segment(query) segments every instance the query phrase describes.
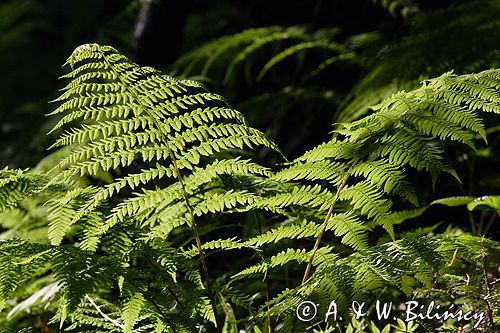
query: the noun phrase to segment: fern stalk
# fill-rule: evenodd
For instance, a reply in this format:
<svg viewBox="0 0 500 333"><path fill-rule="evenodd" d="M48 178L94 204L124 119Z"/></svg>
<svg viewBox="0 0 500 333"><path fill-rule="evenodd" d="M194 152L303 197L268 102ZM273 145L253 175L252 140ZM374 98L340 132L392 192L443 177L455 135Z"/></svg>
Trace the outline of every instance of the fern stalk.
<svg viewBox="0 0 500 333"><path fill-rule="evenodd" d="M349 175L350 169L346 175L344 179L337 189L335 196L331 205L323 222L319 233L317 237L310 257L302 280L302 286L306 282L309 276L313 261L316 253L319 248L320 243L329 221L332 215L341 190L345 187Z"/></svg>
<svg viewBox="0 0 500 333"><path fill-rule="evenodd" d="M123 330L124 328L124 326L115 320L110 317L105 313L102 310L94 301L90 296L86 295L85 298L97 311L103 318L111 323L116 326Z"/></svg>

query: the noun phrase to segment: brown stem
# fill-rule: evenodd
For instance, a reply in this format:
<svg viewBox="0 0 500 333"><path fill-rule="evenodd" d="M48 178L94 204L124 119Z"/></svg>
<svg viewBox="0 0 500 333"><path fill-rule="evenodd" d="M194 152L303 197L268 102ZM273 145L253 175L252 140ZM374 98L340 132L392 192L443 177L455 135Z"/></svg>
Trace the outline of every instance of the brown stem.
<svg viewBox="0 0 500 333"><path fill-rule="evenodd" d="M323 235L325 231L329 221L333 213L334 208L339 196L340 192L345 186L348 178L348 173L342 183L338 187L334 198L332 203L322 224L320 231L318 235L307 266L302 280L302 284L305 284L309 276L313 261L316 253L318 249Z"/></svg>

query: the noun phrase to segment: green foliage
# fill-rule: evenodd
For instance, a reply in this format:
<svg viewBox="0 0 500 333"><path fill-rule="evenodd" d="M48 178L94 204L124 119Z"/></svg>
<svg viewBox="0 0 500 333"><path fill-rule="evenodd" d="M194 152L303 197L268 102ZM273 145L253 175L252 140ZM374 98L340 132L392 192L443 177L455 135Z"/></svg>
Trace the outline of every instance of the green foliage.
<svg viewBox="0 0 500 333"><path fill-rule="evenodd" d="M259 51L263 49L278 51L264 62L255 79L259 81L274 67L278 66L282 62L308 50L315 49L323 51L330 55L324 62L319 64L317 69L313 71L313 76L333 62L348 59L354 55L337 43L328 39L335 35L336 30L321 30L312 34L303 27L298 26L286 28L274 26L246 30L232 36L226 36L215 40L179 58L174 66L176 70L184 69L180 76L185 76L196 72L196 67L200 62L203 66L199 75L203 78L207 77L212 67L219 65L227 59L231 59L224 74L223 83L228 84L238 76L236 70L247 62ZM247 77L247 79L253 80L253 78Z"/></svg>
<svg viewBox="0 0 500 333"><path fill-rule="evenodd" d="M358 321L348 310L352 301L363 300L372 307L377 299L419 300L434 299L444 306L456 303L486 315L479 329L495 332L500 315L498 280L489 273L498 268L500 245L495 241L454 230L433 236L434 227L406 230L399 227L407 220L415 219L440 204L451 206L466 205L470 211L486 209L495 219L498 214L498 195L445 198L426 205L417 188L422 179L439 189L441 178L459 181L462 176L446 160L447 148L453 143L474 150L489 138L484 119L500 114L500 69L491 69L474 74L458 75L448 72L410 91L399 91L372 105L369 114L353 112L336 127L332 138L289 161L264 133L250 126L246 118L219 95L211 93L199 82L165 75L150 67L140 67L108 45L86 44L77 48L65 62L70 68L55 110L50 114L59 120L51 131L59 135L52 147L59 150L36 167L28 170L4 168L0 173L0 207L4 231L0 241L0 308L10 320L1 321L2 329L13 329L28 309L44 313L51 328L72 332L234 332L245 331L304 332L311 325L324 332L366 330L373 332L425 332L462 325L457 321ZM258 80L263 80L289 58L315 48L328 53L318 69L335 57L354 56L351 49L323 36L309 33L304 29L275 27L249 30L202 47L180 59L177 64L186 76L205 57L203 77L231 50L237 50L221 79L229 84L248 57L268 46L286 42L257 71ZM344 318L337 323L301 322L296 316L295 308L304 300L313 300L322 312L335 299ZM258 159L262 152L274 151L282 163L268 166ZM310 89L282 89L283 94L311 93Z"/></svg>
<svg viewBox="0 0 500 333"><path fill-rule="evenodd" d="M355 120L370 112L370 107L399 90L404 89L413 89L422 80L450 70L462 74L490 68L498 68L499 60L498 48L493 45L498 45L498 35L496 31L500 22L498 17L499 7L498 1L479 0L475 1L466 1L435 12L417 12L410 22L409 27L411 34L397 43L389 44L376 56L365 60L368 70L363 79L359 81L344 101L341 110L336 116L337 121L342 122ZM394 6L404 8L405 1L380 1L390 8ZM461 36L461 38L450 38L451 35ZM461 51L468 48L468 52ZM473 48L467 47L473 44Z"/></svg>

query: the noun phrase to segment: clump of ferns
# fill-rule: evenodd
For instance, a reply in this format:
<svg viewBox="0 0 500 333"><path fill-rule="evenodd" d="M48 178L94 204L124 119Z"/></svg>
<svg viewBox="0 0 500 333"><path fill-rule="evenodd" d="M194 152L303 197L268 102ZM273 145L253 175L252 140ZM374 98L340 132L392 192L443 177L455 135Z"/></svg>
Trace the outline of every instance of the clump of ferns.
<svg viewBox="0 0 500 333"><path fill-rule="evenodd" d="M64 77L72 79L58 100L61 104L53 114L66 113L53 130L73 124L70 130L63 133L52 147L74 146L72 150L49 172L53 176L45 187L77 177L100 177L109 182L103 186L76 187L51 201L48 236L52 244L59 245L70 230L76 228L81 240L80 249L87 251L98 251L114 255L124 263L129 261L130 246L137 242L153 243L160 239L167 239L171 231L187 225L194 233L194 239L199 252L204 277L207 287L203 287L202 279L189 264L185 268L188 279L199 284L207 291L212 310L202 309L203 315L211 320L218 319L216 307L196 220L207 214L222 212L254 202L258 195L253 190L271 171L245 159L228 157L236 151L242 152L244 148L263 145L272 149L278 149L262 133L248 126L241 114L230 108L222 97L206 92L199 83L187 80L179 81L151 69L137 66L111 48L94 45L86 45L77 49L67 61L74 69ZM173 273L183 261L179 257L169 272ZM137 170L134 164L138 159L143 169ZM176 295L172 292L174 299L179 303Z"/></svg>
<svg viewBox="0 0 500 333"><path fill-rule="evenodd" d="M352 47L355 43L350 43L350 40L344 46L332 40L338 32L336 28L318 30L310 33L307 28L299 26L286 27L276 26L248 29L236 34L220 38L191 51L179 58L173 66L174 70L182 77L189 75L198 75L202 78L212 78L217 73L224 72L222 83L228 84L235 79L235 75L241 73L250 82L259 81L274 67L287 60L308 50L323 50L328 56L310 70L315 74L336 61L348 60L355 56L347 46L349 42ZM254 70L253 66L258 67L255 77L250 76ZM269 55L263 52L263 50L271 51ZM244 68L237 73L238 67Z"/></svg>
<svg viewBox="0 0 500 333"><path fill-rule="evenodd" d="M153 69L136 65L110 47L92 44L79 47L67 60L73 70L65 76L71 80L58 100L61 104L54 114L64 114L54 130L70 126L57 140L53 147L72 147L50 172L50 179L43 180L32 189L21 186L23 193L44 191L79 177L101 178L104 186L71 184L71 189L65 188L49 202L48 237L52 245L39 251L62 251L76 257L78 265L64 266L62 277L70 282L63 290L69 296L62 299L58 318L64 321L68 300L72 312L87 295L96 293L99 283L107 287L118 284L120 297L125 309L121 316L129 333L144 314L173 331L188 331L199 325L207 327L211 321L219 330L235 316L232 306L262 306L247 318L249 322L265 320L270 328L278 315L282 329L300 326L289 312L300 301L312 295L323 304L333 297L344 305L351 299L379 289L383 282L392 281L401 289L410 290L401 275L416 275L423 282L438 262L431 261L437 239L432 237L394 241L370 250L368 237L370 231L382 228L394 239L394 226L399 221L392 207L393 198L401 198L415 205L419 203L414 187L406 178L406 167L430 173L434 183L441 172L457 175L443 160L439 141L452 140L474 147L472 133L486 134L476 110L499 113L499 71L491 70L472 75L457 76L450 73L426 82L420 89L396 94L374 107L374 114L355 122L343 124L333 139L308 151L276 172L244 158L233 158L235 152L242 154L249 148L261 146L280 151L263 133L250 127L240 113L230 108L222 97L208 92L196 81L174 79ZM210 276L206 253L221 254L248 251L262 257L251 264L241 261L220 277ZM306 267L301 279L272 289L268 273L299 263ZM249 214L236 225L247 227L247 231L230 238L213 238L223 225L206 217L221 216L228 219L238 216L229 213ZM325 245L323 234L330 232L352 250L352 256L346 256L333 241ZM78 248L65 252L59 249L64 240L75 229ZM91 282L93 267L102 270L104 280ZM256 292L264 296L256 304L247 296ZM395 251L401 262L391 262L387 252ZM87 278L79 282L74 275L83 270ZM14 241L9 249L27 247ZM264 283L250 283L264 274ZM15 179L22 179L26 173L19 171ZM308 247L313 240L311 252L297 246ZM214 224L203 230L200 223ZM259 217L272 216L273 223ZM9 179L15 186L19 187L20 181ZM247 216L252 216L257 224L248 221Z"/></svg>
<svg viewBox="0 0 500 333"><path fill-rule="evenodd" d="M299 236L316 237L316 243L309 258L302 286L279 296L272 304L282 310L293 307L302 297L292 297L294 292L303 296L305 290L313 291L308 283L310 270L314 265L316 250L323 249L328 252L328 246L320 247L323 232L330 229L346 244L358 250L367 247L366 232L380 225L394 239L393 226L396 222L396 215L391 213L392 201L388 195L397 195L418 206L417 196L412 184L405 180L404 167L430 172L434 183L439 173L446 172L458 178L457 173L443 162L442 151L435 139L456 141L474 148L473 134L478 133L485 139L485 131L476 110L499 113L498 101L499 75L497 70L491 70L476 75L456 76L449 73L424 83L423 87L408 93L402 92L394 95L375 107L376 113L356 122L346 124L337 132L342 135L315 148L295 160L291 166L277 173L273 178L282 181L310 181L329 182L337 188L333 193L317 187L303 185L296 188L293 198L287 198L286 204L302 201L318 212L327 212L319 231L314 221L308 229L305 223ZM333 271L317 271L317 283L327 278ZM274 199L265 199L266 205L283 204L279 195ZM328 295L328 299L339 298L338 287ZM307 229L312 231L308 234L303 230ZM284 294L287 300L283 306ZM326 288L317 287L320 291Z"/></svg>

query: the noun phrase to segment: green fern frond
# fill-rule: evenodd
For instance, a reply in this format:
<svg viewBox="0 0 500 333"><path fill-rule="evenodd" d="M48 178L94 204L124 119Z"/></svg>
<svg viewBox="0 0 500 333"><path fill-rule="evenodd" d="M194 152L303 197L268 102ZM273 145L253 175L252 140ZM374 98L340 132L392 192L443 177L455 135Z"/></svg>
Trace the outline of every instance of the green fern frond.
<svg viewBox="0 0 500 333"><path fill-rule="evenodd" d="M343 141L333 138L331 141L321 144L307 152L302 155L295 160L297 162L301 161L312 162L320 161L331 158L338 160L355 158L355 157L360 155L363 148L362 144L358 142Z"/></svg>
<svg viewBox="0 0 500 333"><path fill-rule="evenodd" d="M123 324L120 318L120 310L116 305L101 298L91 295L93 296L87 296L81 303L77 311L73 314L75 321L68 328L69 331L82 328L80 327L92 327L99 332L123 332ZM59 313L50 321L55 322L62 319L63 313Z"/></svg>
<svg viewBox="0 0 500 333"><path fill-rule="evenodd" d="M192 74L197 66L201 63L201 67L198 72L202 77L206 77L210 69L220 62L229 63L225 71L225 79L226 83L231 77L233 72L237 66L258 50L270 45L273 45L288 41L306 41L314 38L301 27L291 27L287 28L275 26L261 28L248 29L231 36L225 36L202 46L188 53L177 60L173 67L176 71L184 69L181 76L186 76Z"/></svg>
<svg viewBox="0 0 500 333"><path fill-rule="evenodd" d="M71 221L66 223L67 227L77 222L99 207L101 203L127 188L134 189L165 178L178 178L181 170L192 170L192 174L182 176L191 179L187 183L196 188L204 183L201 179L218 168L212 167L203 173L197 165L205 158L211 158L213 154L225 150L240 149L262 145L278 149L262 133L247 126L245 120L238 112L226 107L224 99L217 95L205 92L200 84L193 81L179 81L149 68L141 68L119 54L112 48L94 44L81 46L67 60L74 70L65 77L73 79L58 101L62 103L52 114L67 113L55 128L79 119L91 120L96 123L74 126L59 138L55 146L78 144L77 148L57 164L54 170L64 170L52 180L69 178L75 175L95 175L100 172L129 167L137 158L146 163L155 161L158 167L143 170L139 173L128 174L103 188L76 213ZM165 199L153 190L122 202L96 234L90 237L94 240L126 217L139 213ZM227 173L255 172L265 174L265 170L254 165L236 162L233 169L226 168ZM170 200L182 199L190 191L180 187L180 182ZM113 73L106 83L100 75L91 75L104 72ZM234 207L234 200L228 195L227 207ZM95 248L95 241L85 243L88 249ZM205 208L199 207L201 213L214 205L205 203ZM99 63L99 66L87 66L92 63ZM217 172L223 173L221 164Z"/></svg>
<svg viewBox="0 0 500 333"><path fill-rule="evenodd" d="M34 191L42 187L45 180L44 176L28 173L23 170L16 170L5 168L0 171L0 212L1 212L9 208L16 207L18 203L30 195Z"/></svg>
<svg viewBox="0 0 500 333"><path fill-rule="evenodd" d="M353 52L348 52L346 53L342 53L338 55L334 56L328 58L322 62L311 72L310 77L314 77L316 76L332 65L338 62L349 61L356 60L356 54Z"/></svg>
<svg viewBox="0 0 500 333"><path fill-rule="evenodd" d="M327 180L334 184L338 184L343 171L345 171L346 166L341 163L333 162L326 160L319 160L317 161L309 161L309 163L297 163L292 166L277 172L272 178L273 180L280 181L291 181L299 179L310 180Z"/></svg>
<svg viewBox="0 0 500 333"><path fill-rule="evenodd" d="M274 211L291 206L297 206L297 205L309 207L320 210L324 210L333 199L333 195L327 191L321 188L321 186L317 185L312 186L308 185L309 186L293 186L289 191L264 198L260 198L253 204L251 208L256 209L265 209Z"/></svg>
<svg viewBox="0 0 500 333"><path fill-rule="evenodd" d="M16 240L0 241L0 300L5 301L15 289L27 282L34 276L45 273L49 268L47 264L53 254L45 245L37 244L32 244L25 242ZM11 256L15 253L15 257Z"/></svg>
<svg viewBox="0 0 500 333"><path fill-rule="evenodd" d="M265 273L269 270L277 267L281 267L291 262L303 263L309 261L310 253L304 249L297 250L289 248L285 251L277 254L271 257L264 262L251 266L232 276L232 279L239 279L253 275ZM317 265L321 263L325 259L325 255L330 253L334 248L328 247L323 247L318 251L318 255L314 264ZM336 256L329 256L328 259L330 260L334 260Z"/></svg>
<svg viewBox="0 0 500 333"><path fill-rule="evenodd" d="M220 239L207 242L203 243L203 250L227 250L240 249L244 247L249 247L246 242L238 241L236 237L228 239ZM198 249L193 245L190 250L181 251L182 255L188 258L194 258L198 253Z"/></svg>
<svg viewBox="0 0 500 333"><path fill-rule="evenodd" d="M52 245L59 245L71 226L73 217L78 208L82 205L94 195L97 189L90 187L86 188L78 188L68 191L58 198L50 199L47 203L49 206L48 222L49 221L48 237ZM88 218L93 218L89 214Z"/></svg>
<svg viewBox="0 0 500 333"><path fill-rule="evenodd" d="M444 171L449 172L457 177L453 170L449 169L443 162L442 154L442 150L439 146L432 145L432 141L427 138L421 136L410 130L403 129L391 136L381 139L381 145L374 149L373 154L378 157L382 157L388 159L390 163L403 165L407 164L418 170L424 170L431 173L434 182L440 172Z"/></svg>
<svg viewBox="0 0 500 333"><path fill-rule="evenodd" d="M134 327L139 318L142 308L146 302L142 293L140 292L135 292L130 295L124 305L122 315L122 319L124 323L123 328L123 332L130 333L135 332Z"/></svg>
<svg viewBox="0 0 500 333"><path fill-rule="evenodd" d="M235 76L236 69L243 63L261 62L253 61L258 51L272 49L270 57L262 65L256 76L257 81L261 80L270 70L278 64L300 53L309 50L317 50L328 55L335 54L320 64L314 75L335 62L355 58L352 48L329 40L334 37L332 31L319 30L314 33L309 33L304 27L285 27L273 26L246 30L231 36L225 36L201 46L181 57L173 66L174 71L182 70L182 76L198 74L203 78L207 77L211 68L219 68L224 72L223 83L228 84Z"/></svg>
<svg viewBox="0 0 500 333"><path fill-rule="evenodd" d="M362 175L371 183L382 189L385 193L390 194L394 193L403 197L416 206L418 206L418 201L416 191L406 179L399 166L390 163L388 160L380 159L381 160L361 162L352 168L352 175L357 176Z"/></svg>
<svg viewBox="0 0 500 333"><path fill-rule="evenodd" d="M326 40L318 40L316 41L311 41L299 43L284 50L277 54L268 61L263 67L257 76L257 81L261 80L268 71L273 67L284 60L293 55L301 51L308 49L316 48L325 49L331 51L341 51L341 46L336 43L333 43Z"/></svg>
<svg viewBox="0 0 500 333"><path fill-rule="evenodd" d="M193 211L195 216L200 216L204 215L208 213L214 213L228 211L240 206L242 207L249 206L251 207L254 202L259 199L253 194L249 193L245 191L234 191L230 190L222 193L206 193L202 199L202 201L195 206Z"/></svg>
<svg viewBox="0 0 500 333"><path fill-rule="evenodd" d="M371 230L359 220L356 215L352 211L347 213L342 213L336 214L329 220L325 230L333 230L335 235L338 237L342 237L341 241L342 243L351 247L355 250L360 250L366 248L368 244L368 237L367 232Z"/></svg>
<svg viewBox="0 0 500 333"><path fill-rule="evenodd" d="M387 199L383 199L383 193L378 188L378 187L371 184L367 181L362 181L353 186L348 186L343 190L339 196L339 200L349 200L353 208L359 211L359 214L373 220L376 223L384 227L389 234L394 238L393 223L390 213L391 202Z"/></svg>
<svg viewBox="0 0 500 333"><path fill-rule="evenodd" d="M295 221L288 223L284 223L266 232L252 238L248 239L245 243L251 246L261 246L265 244L269 244L276 243L283 239L299 239L313 237L317 236L319 231L316 223L304 220L301 222Z"/></svg>
<svg viewBox="0 0 500 333"><path fill-rule="evenodd" d="M268 44L273 43L277 41L281 41L290 39L294 39L303 40L307 35L304 31L304 29L292 27L287 29L283 32L277 32L252 41L252 43L244 48L242 51L237 54L229 65L226 72L224 80L225 82L229 81L236 66L237 66L248 57L252 53Z"/></svg>
<svg viewBox="0 0 500 333"><path fill-rule="evenodd" d="M206 44L180 57L176 62L174 68L176 69L185 68L185 69L181 76L186 76L190 74L193 67L199 62L205 58L207 59L201 71L201 76L206 76L213 63L226 52L231 49L247 44L258 38L264 37L270 34L282 31L282 27L269 27L249 29L243 31L235 35L223 37L219 39Z"/></svg>

